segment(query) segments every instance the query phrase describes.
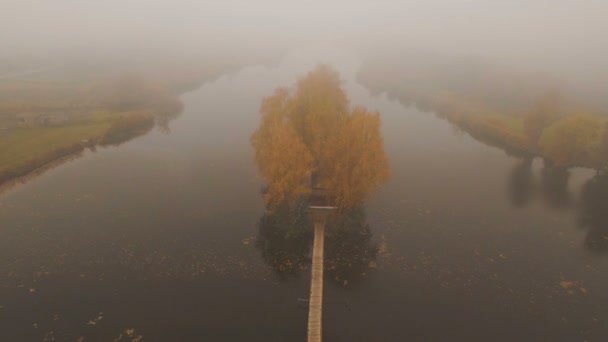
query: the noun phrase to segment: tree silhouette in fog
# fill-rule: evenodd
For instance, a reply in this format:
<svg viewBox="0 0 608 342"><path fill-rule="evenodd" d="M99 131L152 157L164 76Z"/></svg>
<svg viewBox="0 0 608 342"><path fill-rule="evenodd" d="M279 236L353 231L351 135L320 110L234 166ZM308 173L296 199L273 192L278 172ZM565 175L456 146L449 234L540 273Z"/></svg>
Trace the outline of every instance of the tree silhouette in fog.
<svg viewBox="0 0 608 342"><path fill-rule="evenodd" d="M255 159L260 173L267 183L267 190L264 196L266 203L273 207L285 202L292 205L300 198L309 194L311 190L311 179L314 175L315 186L328 189L328 197L341 210L359 205L381 184L387 180L389 175L389 167L380 130L380 115L360 107L350 108L348 99L341 87L339 74L326 65L320 65L297 82L295 91L291 92L285 88L278 88L273 95L263 100L260 110L262 117L262 122L250 139L255 151Z"/></svg>

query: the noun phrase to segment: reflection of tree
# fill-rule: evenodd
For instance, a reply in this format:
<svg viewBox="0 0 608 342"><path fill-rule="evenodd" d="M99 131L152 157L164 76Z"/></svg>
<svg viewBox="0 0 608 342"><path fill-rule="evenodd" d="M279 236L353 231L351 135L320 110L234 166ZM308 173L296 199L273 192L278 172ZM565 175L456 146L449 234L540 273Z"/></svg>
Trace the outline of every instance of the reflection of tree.
<svg viewBox="0 0 608 342"><path fill-rule="evenodd" d="M567 168L555 166L545 162L545 165L542 170L541 177L541 194L546 204L554 208L559 209L568 208L572 203L572 196L568 189L568 182L570 175L570 173Z"/></svg>
<svg viewBox="0 0 608 342"><path fill-rule="evenodd" d="M181 115L181 111L178 112L170 113L156 117L156 124L158 128L159 131L165 134L170 134L171 130L169 125L172 121L176 119Z"/></svg>
<svg viewBox="0 0 608 342"><path fill-rule="evenodd" d="M550 207L556 209L568 209L577 207L580 226L588 230L584 243L587 249L600 252L608 251L608 174L602 173L597 174L583 185L579 201L575 202L572 194L568 189L568 181L570 174L569 170L546 163L541 172L541 181L539 185L533 181L531 166L531 160L527 159L519 162L512 170L509 180L509 193L512 204L517 207L522 207L528 204L535 191L540 191L542 200Z"/></svg>
<svg viewBox="0 0 608 342"><path fill-rule="evenodd" d="M256 247L260 249L263 258L265 262L275 269L280 276L297 275L301 269L305 268L309 262L308 256L312 239L312 225L310 215L307 207L304 202L299 202L295 206L291 207L287 205L278 206L275 210L265 212L263 216L259 219L258 226L259 231L256 243Z"/></svg>
<svg viewBox="0 0 608 342"><path fill-rule="evenodd" d="M608 251L608 175L604 174L602 175L598 174L590 180L583 186L581 194L580 213L580 224L589 230L584 243L587 248L594 251L599 251L603 252Z"/></svg>
<svg viewBox="0 0 608 342"><path fill-rule="evenodd" d="M372 235L370 227L366 220L365 212L363 207L355 207L334 218L327 226L326 245L326 258L325 263L327 272L332 279L344 285L357 279L364 275L370 263L376 259L378 251L377 247L372 241Z"/></svg>
<svg viewBox="0 0 608 342"><path fill-rule="evenodd" d="M532 159L524 159L517 164L511 171L508 184L509 192L509 197L513 206L520 208L526 206L530 201L533 191L532 163Z"/></svg>
<svg viewBox="0 0 608 342"><path fill-rule="evenodd" d="M316 247L325 245L324 265L327 270L326 275L344 285L362 275L364 270L375 257L377 252L371 241L371 233L362 208L363 203L377 187L388 179L389 167L380 130L380 114L370 112L363 108L350 108L348 99L341 87L339 75L328 66L321 65L299 80L293 92L285 88L278 88L273 95L263 100L260 110L262 116L260 125L251 138L258 170L266 182L264 197L267 208L259 223L259 234L257 247L261 249L264 260L282 275L296 274L308 262L314 222ZM322 254L317 247L313 252L313 265L319 265ZM335 208L339 209L325 220L325 214ZM312 216L308 204L314 207Z"/></svg>
<svg viewBox="0 0 608 342"><path fill-rule="evenodd" d="M308 207L303 202L299 202L294 206L280 205L274 210L265 212L258 222L258 235L256 245L260 250L263 258L281 277L294 276L307 267L310 262L309 254L312 241L312 224ZM356 207L337 214L328 221L326 229L325 250L325 264L326 276L342 285L351 283L363 276L370 263L375 260L377 253L376 245L372 241L372 235L363 207Z"/></svg>
<svg viewBox="0 0 608 342"><path fill-rule="evenodd" d="M555 209L566 209L572 207L573 203L573 198L571 193L568 188L568 184L570 173L568 169L554 165L546 161L541 171L541 176L540 183L535 181L532 170L532 159L527 158L520 161L512 170L508 179L509 199L514 207L522 207L526 206L537 191L540 195L540 199L548 206Z"/></svg>

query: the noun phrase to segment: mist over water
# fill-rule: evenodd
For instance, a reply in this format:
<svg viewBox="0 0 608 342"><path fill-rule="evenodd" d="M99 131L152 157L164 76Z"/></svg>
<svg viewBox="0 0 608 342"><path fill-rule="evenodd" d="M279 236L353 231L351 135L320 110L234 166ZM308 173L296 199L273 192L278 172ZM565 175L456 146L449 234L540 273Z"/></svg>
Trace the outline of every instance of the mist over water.
<svg viewBox="0 0 608 342"><path fill-rule="evenodd" d="M608 51L602 40L608 28L604 18L608 5L602 0L580 2L569 0L545 1L472 0L392 1L311 1L304 3L265 0L253 2L240 0L224 1L114 1L79 1L65 0L49 2L30 0L8 0L0 17L0 29L5 32L0 41L3 47L1 58L17 66L29 60L72 60L81 58L106 60L147 59L156 56L210 55L220 52L238 54L244 49L251 51L303 46L323 42L346 45L373 54L383 50L396 51L418 50L438 52L442 54L481 57L504 64L553 74L568 81L582 95L600 95L596 87L606 84L605 62Z"/></svg>
<svg viewBox="0 0 608 342"><path fill-rule="evenodd" d="M313 228L306 202L276 210L263 200L268 184L256 162L252 136L262 123L261 103L281 86L295 93L298 82L321 64L337 71L351 107L361 106L380 115L380 132L392 176L367 200L343 211L326 227L323 334L325 341L605 341L608 337L608 310L606 306L608 234L608 178L605 167L576 157L588 154L601 162L608 145L607 100L604 92L608 87L607 1L540 0L320 1L144 1L6 0L0 10L0 86L0 341L305 341L310 286ZM559 120L545 121L535 141L528 141L526 117L534 113L546 92L556 96L548 108L588 119L578 126L591 129L567 131L548 143L540 137ZM76 148L45 162L34 153L65 137ZM109 129L132 117L146 121L114 142L103 142ZM567 167L549 159L541 142L571 151ZM28 173L8 171L24 156L35 159ZM580 140L588 143L578 152L570 147Z"/></svg>
<svg viewBox="0 0 608 342"><path fill-rule="evenodd" d="M586 235L599 229L579 226L578 215L584 186L594 174L574 169L567 180L535 185L543 178L542 164L531 162L529 182L519 180L528 166L499 149L483 145L432 114L405 107L382 94L373 95L355 79L361 61L346 50L325 48L292 50L275 66L251 66L220 77L182 96L186 111L170 124L170 134L155 131L117 147L103 148L56 168L0 196L0 215L3 288L0 292L2 340L36 340L52 335L58 340L111 340L131 329L148 340L304 340L306 333L306 310L297 299L308 297L307 245L284 245L281 235L266 236L258 222L264 211L249 136L259 123L258 105L276 86L291 84L321 61L335 66L341 73L344 88L352 102L380 112L385 143L393 177L365 207L366 224L370 227L371 240L353 239L347 244L327 244L327 253L365 262L356 274L327 272L323 332L326 340L426 340L431 339L486 340L579 339L600 340L608 334L602 294L608 279L602 271L607 259L585 246ZM303 268L285 277L261 250L258 241L271 250L298 253ZM551 206L551 195L571 190L571 204ZM513 193L528 186L529 201L514 201ZM377 251L373 258L354 259L366 248ZM596 204L597 192L585 201Z"/></svg>

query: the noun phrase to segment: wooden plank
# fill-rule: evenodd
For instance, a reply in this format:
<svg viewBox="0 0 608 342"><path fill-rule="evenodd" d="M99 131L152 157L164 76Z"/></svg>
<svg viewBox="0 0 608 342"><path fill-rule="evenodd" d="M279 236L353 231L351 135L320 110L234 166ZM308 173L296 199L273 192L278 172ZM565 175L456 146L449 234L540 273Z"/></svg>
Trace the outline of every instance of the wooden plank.
<svg viewBox="0 0 608 342"><path fill-rule="evenodd" d="M314 221L314 240L312 262L310 297L309 305L308 326L307 330L308 342L320 342L322 338L322 314L323 292L323 271L324 237L324 232L325 220L320 220L318 219Z"/></svg>

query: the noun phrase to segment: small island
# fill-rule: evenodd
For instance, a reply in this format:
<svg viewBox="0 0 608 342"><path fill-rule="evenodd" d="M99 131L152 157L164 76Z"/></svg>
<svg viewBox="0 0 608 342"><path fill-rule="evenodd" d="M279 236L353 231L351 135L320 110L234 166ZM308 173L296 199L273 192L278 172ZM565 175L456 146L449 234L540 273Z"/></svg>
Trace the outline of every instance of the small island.
<svg viewBox="0 0 608 342"><path fill-rule="evenodd" d="M263 100L260 110L262 117L261 124L251 137L251 142L255 150L255 159L259 172L266 182L264 193L266 211L260 222L260 230L276 236L284 235L302 237L305 242L309 231L314 231L312 251L311 279L307 336L310 342L321 341L324 265L328 264L330 270L336 271L340 258L324 258L326 226L330 237L330 247L336 236L347 237L349 232L367 237L358 259L369 262L375 254L374 248L364 248L370 241L369 227L364 224L363 203L379 186L387 181L389 176L389 164L380 130L380 114L361 107L351 108L347 95L342 88L339 74L327 65L320 65L297 82L294 92L287 88L278 88L273 95ZM278 228L274 222L279 221L287 216L289 224ZM263 251L270 246L270 238L260 240ZM357 263L352 262L350 266L342 268L347 270ZM270 262L281 267L283 263ZM344 286L349 282L344 278ZM305 247L297 250L305 251ZM335 279L340 279L337 273Z"/></svg>

